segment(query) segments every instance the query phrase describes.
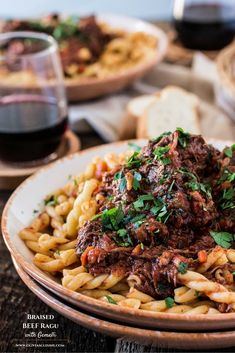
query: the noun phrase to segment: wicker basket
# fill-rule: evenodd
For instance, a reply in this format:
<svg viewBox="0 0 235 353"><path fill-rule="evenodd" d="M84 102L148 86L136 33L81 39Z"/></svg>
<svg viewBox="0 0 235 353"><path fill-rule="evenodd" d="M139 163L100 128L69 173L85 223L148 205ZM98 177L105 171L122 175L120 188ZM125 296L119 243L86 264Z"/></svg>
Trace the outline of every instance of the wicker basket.
<svg viewBox="0 0 235 353"><path fill-rule="evenodd" d="M216 85L215 89L217 104L235 121L235 42L232 44L221 51L217 58L217 63L218 81Z"/></svg>

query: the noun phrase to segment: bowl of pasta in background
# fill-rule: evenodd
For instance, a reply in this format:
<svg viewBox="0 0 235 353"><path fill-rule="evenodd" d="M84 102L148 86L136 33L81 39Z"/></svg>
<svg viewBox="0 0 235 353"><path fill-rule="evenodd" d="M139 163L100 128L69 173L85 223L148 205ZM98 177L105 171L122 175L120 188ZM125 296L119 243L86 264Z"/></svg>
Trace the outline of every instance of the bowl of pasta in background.
<svg viewBox="0 0 235 353"><path fill-rule="evenodd" d="M121 324L114 323L111 321L107 321L75 309L71 306L61 302L58 297L54 296L35 281L19 266L12 257L14 266L18 274L24 283L37 297L54 310L76 323L85 327L111 336L124 338L141 344L150 345L157 345L162 347L178 349L206 349L231 347L234 343L235 335L235 331L213 332L202 333L198 332L174 332L144 329Z"/></svg>
<svg viewBox="0 0 235 353"><path fill-rule="evenodd" d="M74 178L71 185L71 175L77 175L82 173L87 176L92 170L92 163L87 169L88 162L98 156L105 159L113 168L117 163L117 155L122 155L118 158L124 158L124 152L128 150L128 143L124 141L91 148L62 159L42 169L22 183L11 196L4 209L2 219L2 231L5 242L16 262L20 266L37 281L58 296L84 310L103 317L140 327L153 328L162 328L172 330L200 331L205 330L216 330L230 328L234 328L235 313L219 313L215 311L213 315L205 315L202 310L194 307L193 312L187 313L191 309L184 305L182 310L171 310L160 312L136 309L136 300L142 300L147 304L149 298L145 296L138 299L139 292L128 299L127 305L113 305L112 301L102 301L97 299L96 294L89 298L90 291L77 292L61 285L61 277L53 275L54 271L62 271L65 263L69 266L74 263L76 239L70 241L71 248L62 241L59 246L60 251L55 254L54 262L48 261L47 253L45 249L37 259L40 263L40 269L35 264L33 252L41 251L38 241L38 234L43 223L47 222L46 217L40 217L32 224L36 214L43 209L45 196L62 187L66 184L70 188L76 186L80 179ZM49 248L55 240L43 234L42 243ZM84 281L88 274L76 267L73 274L82 277ZM226 146L226 142L220 141L213 141L213 145L220 149ZM118 279L114 276L109 276L108 280L112 282L112 286L119 286ZM19 238L19 233L31 224L36 229L36 233L29 228ZM136 140L135 143L142 146L147 142L143 140ZM84 192L88 194L94 186L90 185ZM98 163L100 159L94 159L93 164ZM53 220L54 224L58 224L58 218ZM49 203L53 203L53 199L49 199ZM91 207L85 212L91 212ZM82 192L84 198L88 197ZM120 280L120 286L124 287ZM53 212L49 207L48 211Z"/></svg>
<svg viewBox="0 0 235 353"><path fill-rule="evenodd" d="M65 84L67 95L69 101L78 101L90 99L113 93L122 90L136 80L141 78L158 63L163 60L168 46L168 40L166 35L161 29L156 26L141 20L129 17L109 14L97 14L96 19L98 24L106 27L105 31L112 33L122 33L123 38L114 38L107 46L104 52L97 61L92 64L84 74L65 76ZM4 69L2 74L0 71L1 85L1 89L10 93L12 89L20 91L31 90L37 91L37 82L30 71L13 74L9 77ZM71 72L75 69L73 63L67 71ZM43 84L43 79L39 82L39 86ZM147 41L151 44L148 48ZM145 50L140 48L146 46ZM66 16L61 16L62 19Z"/></svg>

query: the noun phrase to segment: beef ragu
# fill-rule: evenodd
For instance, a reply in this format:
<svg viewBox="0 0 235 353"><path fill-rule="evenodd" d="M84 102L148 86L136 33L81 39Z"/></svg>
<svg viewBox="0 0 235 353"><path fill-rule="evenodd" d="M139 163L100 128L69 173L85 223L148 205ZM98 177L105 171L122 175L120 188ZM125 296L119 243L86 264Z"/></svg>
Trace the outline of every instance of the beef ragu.
<svg viewBox="0 0 235 353"><path fill-rule="evenodd" d="M86 65L90 63L94 63L100 56L103 52L106 44L115 37L113 34L109 34L104 32L94 16L80 17L82 18L71 17L64 19L57 14L53 14L38 20L9 20L5 21L0 24L0 32L19 31L29 31L42 32L53 36L59 42L59 50L65 75L70 76L67 69L71 64L76 64L78 72L84 71ZM12 53L23 54L30 52L31 54L34 49L32 43L29 44L21 42L14 40L10 45L8 50ZM41 48L36 47L35 51Z"/></svg>
<svg viewBox="0 0 235 353"><path fill-rule="evenodd" d="M202 137L188 134L179 128L173 133L165 133L150 142L143 148L134 152L125 165L119 167L112 171L103 174L101 185L97 191L100 201L96 216L79 229L78 234L76 251L88 272L95 276L105 273L115 273L127 276L131 274L137 275L141 281L135 285L137 289L157 299L173 296L174 289L178 286L177 274L191 270L195 271L205 260L210 250L218 246L225 248L234 248L235 220L235 145L221 152L206 143ZM226 284L226 277L219 280L215 278L215 270L209 271L203 274L211 280ZM230 263L226 263L220 267L233 273L235 266ZM219 310L224 311L229 308L222 308L219 304Z"/></svg>

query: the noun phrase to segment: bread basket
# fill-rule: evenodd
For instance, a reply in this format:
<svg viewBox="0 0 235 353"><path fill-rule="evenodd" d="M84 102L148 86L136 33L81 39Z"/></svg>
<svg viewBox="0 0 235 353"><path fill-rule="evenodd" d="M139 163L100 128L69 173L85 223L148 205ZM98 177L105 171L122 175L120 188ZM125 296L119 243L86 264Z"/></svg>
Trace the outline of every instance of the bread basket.
<svg viewBox="0 0 235 353"><path fill-rule="evenodd" d="M218 80L215 87L215 92L217 104L235 121L235 41L232 44L221 51L217 58L217 66Z"/></svg>

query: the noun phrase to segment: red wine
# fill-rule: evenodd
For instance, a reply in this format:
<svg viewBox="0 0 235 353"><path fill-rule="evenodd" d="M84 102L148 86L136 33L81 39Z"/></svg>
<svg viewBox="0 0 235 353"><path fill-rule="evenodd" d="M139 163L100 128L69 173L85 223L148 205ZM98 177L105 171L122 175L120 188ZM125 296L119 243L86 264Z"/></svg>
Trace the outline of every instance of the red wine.
<svg viewBox="0 0 235 353"><path fill-rule="evenodd" d="M31 95L11 95L0 99L0 158L8 161L17 162L30 161L43 158L49 155L57 149L61 141L63 135L67 127L67 117L60 115L60 110L57 103L54 98L48 98L43 96Z"/></svg>
<svg viewBox="0 0 235 353"><path fill-rule="evenodd" d="M182 17L175 17L174 23L180 40L184 46L191 49L208 50L217 50L221 49L227 45L233 40L235 33L235 2L233 6L225 5L218 3L215 0L215 3L208 4L202 3L186 5L183 12Z"/></svg>

